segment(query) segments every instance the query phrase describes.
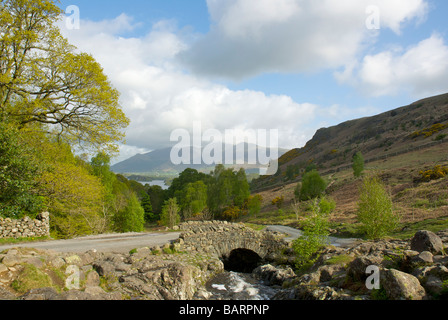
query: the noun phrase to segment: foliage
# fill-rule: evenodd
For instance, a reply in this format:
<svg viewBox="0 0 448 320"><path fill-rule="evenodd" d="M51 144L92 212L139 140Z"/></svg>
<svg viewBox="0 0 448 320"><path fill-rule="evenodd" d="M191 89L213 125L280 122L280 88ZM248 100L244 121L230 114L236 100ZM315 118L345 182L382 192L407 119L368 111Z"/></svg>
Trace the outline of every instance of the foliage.
<svg viewBox="0 0 448 320"><path fill-rule="evenodd" d="M334 200L333 199L328 197L322 196L319 201L318 203L320 212L323 214L328 215L332 213L335 209L336 208L336 204Z"/></svg>
<svg viewBox="0 0 448 320"><path fill-rule="evenodd" d="M355 177L359 178L364 170L364 160L363 156L361 152L357 152L353 157L352 162L353 162L352 166L354 174Z"/></svg>
<svg viewBox="0 0 448 320"><path fill-rule="evenodd" d="M24 142L24 136L12 125L5 123L0 123L0 216L12 218L21 218L26 213L33 215L37 214L42 208L42 199L35 191L35 184L34 177L41 169L34 150Z"/></svg>
<svg viewBox="0 0 448 320"><path fill-rule="evenodd" d="M192 217L198 215L207 208L207 187L203 181L199 179L199 181L193 183L189 183L180 193L180 197L181 199L180 203L183 214L184 220L187 220Z"/></svg>
<svg viewBox="0 0 448 320"><path fill-rule="evenodd" d="M77 143L83 147L90 146L112 152L117 150L116 143L124 138L123 130L129 123L119 104L119 94L111 85L99 64L88 54L77 51L61 34L56 24L62 12L52 0L3 0L0 5L0 53L2 58L0 72L0 116L2 120L8 117L16 121L24 127L37 123L47 126L48 131L69 143Z"/></svg>
<svg viewBox="0 0 448 320"><path fill-rule="evenodd" d="M162 209L161 219L160 220L160 224L168 227L171 229L177 224L180 222L180 217L179 213L180 209L177 203L177 202L176 198L169 198L165 203Z"/></svg>
<svg viewBox="0 0 448 320"><path fill-rule="evenodd" d="M375 239L383 237L398 227L399 219L398 214L394 212L392 200L381 181L376 177L366 177L363 182L360 194L360 199L358 203L358 211L357 216L359 221L362 225L364 231L369 239Z"/></svg>
<svg viewBox="0 0 448 320"><path fill-rule="evenodd" d="M232 221L236 220L241 214L242 212L241 208L240 208L236 206L231 206L227 208L226 208L222 214L222 217L227 220Z"/></svg>
<svg viewBox="0 0 448 320"><path fill-rule="evenodd" d="M322 212L319 206L319 200L315 199L313 203L311 215L308 216L303 223L303 235L294 241L292 247L296 254L296 267L299 269L303 269L311 265L316 259L316 253L324 246L328 244L329 227L328 214L324 212Z"/></svg>
<svg viewBox="0 0 448 320"><path fill-rule="evenodd" d="M316 170L312 170L312 171L305 173L303 177L300 192L300 197L299 195L300 200L304 201L316 198L320 196L325 192L327 185L326 181L324 180Z"/></svg>
<svg viewBox="0 0 448 320"><path fill-rule="evenodd" d="M426 138L430 137L439 132L448 128L448 124L444 124L438 123L437 124L433 124L431 127L423 129L424 130L414 131L416 132L412 133L411 138L416 138L420 136L424 136Z"/></svg>
<svg viewBox="0 0 448 320"><path fill-rule="evenodd" d="M143 207L144 215L144 220L148 222L155 221L156 219L156 217L154 213L153 212L150 196L146 193L142 196L141 205L142 209Z"/></svg>
<svg viewBox="0 0 448 320"><path fill-rule="evenodd" d="M257 194L257 195L250 196L247 200L247 204L246 206L249 214L255 216L260 212L263 199L261 195Z"/></svg>
<svg viewBox="0 0 448 320"><path fill-rule="evenodd" d="M166 191L161 188L163 187L157 186L151 186L147 185L146 187L146 191L150 198L151 203L152 207L152 211L154 215L152 220L150 221L155 221L159 219L162 212L162 208L164 203L166 199Z"/></svg>
<svg viewBox="0 0 448 320"><path fill-rule="evenodd" d="M139 201L137 197L134 192L130 192L125 195L126 201L124 208L120 210L115 214L113 219L114 223L114 227L117 231L122 232L139 232L143 231L144 227L144 210L141 206Z"/></svg>
<svg viewBox="0 0 448 320"><path fill-rule="evenodd" d="M271 204L277 206L278 209L281 209L284 203L284 196L282 195L283 196L279 196L275 198L271 201Z"/></svg>
<svg viewBox="0 0 448 320"><path fill-rule="evenodd" d="M421 181L427 182L438 179L443 178L448 174L448 167L439 165L437 165L432 169L426 170L419 173L421 177L420 176Z"/></svg>
<svg viewBox="0 0 448 320"><path fill-rule="evenodd" d="M227 169L222 165L217 165L211 174L208 180L208 187L207 204L209 209L216 214L221 214L227 207L234 206L243 207L246 201L250 197L249 185L247 181L246 175L243 169L236 172L232 169Z"/></svg>

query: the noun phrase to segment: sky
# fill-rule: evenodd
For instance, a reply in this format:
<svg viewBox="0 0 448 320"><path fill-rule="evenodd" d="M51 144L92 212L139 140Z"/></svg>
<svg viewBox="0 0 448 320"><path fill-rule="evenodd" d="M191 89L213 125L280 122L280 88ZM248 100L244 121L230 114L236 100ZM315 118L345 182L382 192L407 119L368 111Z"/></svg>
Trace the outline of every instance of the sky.
<svg viewBox="0 0 448 320"><path fill-rule="evenodd" d="M81 51L89 53L100 63L113 86L121 92L120 105L132 122L126 131L126 143L120 146L120 155L113 160L117 162L137 154L173 145L169 135L178 128L192 132L193 123L201 123L202 129L214 129L222 133L231 129L241 132L248 130L278 130L280 148L303 147L319 128L332 126L348 120L374 115L409 104L423 98L448 92L448 25L446 21L448 2L443 0L130 0L61 0L59 5L66 13L60 21L61 33ZM71 11L74 5L80 12ZM79 25L72 23L79 17Z"/></svg>

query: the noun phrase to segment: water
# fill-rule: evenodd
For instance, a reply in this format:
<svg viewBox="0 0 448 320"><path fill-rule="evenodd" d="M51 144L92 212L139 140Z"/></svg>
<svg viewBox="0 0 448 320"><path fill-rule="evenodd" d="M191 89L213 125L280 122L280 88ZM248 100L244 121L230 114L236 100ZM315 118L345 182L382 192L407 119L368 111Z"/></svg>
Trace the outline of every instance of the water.
<svg viewBox="0 0 448 320"><path fill-rule="evenodd" d="M258 280L251 274L225 271L207 283L206 286L207 291L212 294L210 300L271 300L273 297L281 288L277 286L266 286L263 282Z"/></svg>
<svg viewBox="0 0 448 320"><path fill-rule="evenodd" d="M166 190L170 187L166 185L164 180L152 180L154 181L144 182L139 182L144 185L146 185L147 184L151 186L156 185L162 187L163 190Z"/></svg>

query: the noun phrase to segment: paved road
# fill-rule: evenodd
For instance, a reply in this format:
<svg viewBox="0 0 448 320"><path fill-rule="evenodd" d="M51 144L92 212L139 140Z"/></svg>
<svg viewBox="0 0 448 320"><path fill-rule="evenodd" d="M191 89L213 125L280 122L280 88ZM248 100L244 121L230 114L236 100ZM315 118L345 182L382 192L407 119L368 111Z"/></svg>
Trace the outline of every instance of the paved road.
<svg viewBox="0 0 448 320"><path fill-rule="evenodd" d="M19 244L15 244L0 246L0 252L6 249L21 247L27 247L54 251L59 252L82 253L90 250L95 249L99 252L113 252L126 253L133 249L138 248L157 245L162 246L165 244L177 239L181 233L128 233L126 234L111 234L85 237L67 240L52 240L48 241Z"/></svg>
<svg viewBox="0 0 448 320"><path fill-rule="evenodd" d="M277 225L271 225L266 228L269 230L275 231L286 234L285 240L289 241L293 241L299 237L303 234L300 230L290 227ZM340 247L344 247L349 246L355 243L359 242L359 239L355 239L347 238L345 239L333 237L329 237L329 240L332 245Z"/></svg>

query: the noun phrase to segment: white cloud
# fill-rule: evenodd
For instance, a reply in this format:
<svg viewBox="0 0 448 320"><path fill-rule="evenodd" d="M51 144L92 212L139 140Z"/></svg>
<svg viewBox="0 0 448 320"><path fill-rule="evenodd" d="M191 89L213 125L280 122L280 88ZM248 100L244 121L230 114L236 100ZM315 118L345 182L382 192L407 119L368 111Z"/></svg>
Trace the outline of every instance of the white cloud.
<svg viewBox="0 0 448 320"><path fill-rule="evenodd" d="M281 147L296 147L304 144L314 133L315 128L310 128L309 124L313 119L319 107L309 103L296 103L290 97L283 95L267 95L262 92L250 90L232 91L225 86L185 73L181 66L177 65L175 55L186 48L186 42L178 34L170 21L162 21L155 25L147 35L140 38L117 36L137 26L132 24L132 19L124 19L122 15L116 19L97 23L81 21L81 30L67 30L62 27L63 32L68 39L82 51L91 53L102 66L113 84L121 93L121 103L126 114L132 120L126 135L127 146L122 146L119 160L140 153L171 145L170 136L172 131L179 128L191 130L195 121L202 121L203 130L210 128L216 129L223 133L227 129L279 129ZM129 22L122 24L122 29L116 27L108 29L108 25L114 25L117 19Z"/></svg>
<svg viewBox="0 0 448 320"><path fill-rule="evenodd" d="M405 49L401 48L396 48L393 50L384 51L374 55L367 55L358 65L349 67L345 72L337 75L339 81L351 84L363 91L367 95L375 96L392 95L404 92L410 93L413 97L421 97L443 93L448 90L448 47L440 35L434 34L429 38L422 41L415 45Z"/></svg>
<svg viewBox="0 0 448 320"><path fill-rule="evenodd" d="M405 23L414 20L421 21L426 17L427 5L424 0L312 0L307 1L303 0L208 0L207 2L213 25L210 32L193 44L189 50L180 53L180 59L196 73L212 76L239 79L270 72L306 72L338 67L348 64L361 52L365 45L375 40L378 33L367 29L366 24L367 15L366 8L372 5L379 9L382 28L392 30L398 34Z"/></svg>

